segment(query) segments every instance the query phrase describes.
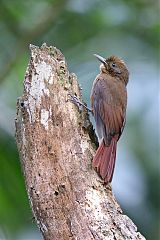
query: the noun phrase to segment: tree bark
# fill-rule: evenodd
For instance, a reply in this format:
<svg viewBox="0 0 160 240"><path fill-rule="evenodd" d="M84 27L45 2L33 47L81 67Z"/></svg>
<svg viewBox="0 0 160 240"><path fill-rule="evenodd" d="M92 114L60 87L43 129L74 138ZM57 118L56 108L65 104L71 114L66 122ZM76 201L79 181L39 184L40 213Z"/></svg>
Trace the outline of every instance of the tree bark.
<svg viewBox="0 0 160 240"><path fill-rule="evenodd" d="M17 103L16 134L16 139L19 152L28 195L35 220L45 240L90 240L94 239L98 240L103 239L112 240L130 239L139 240L145 239L137 230L136 226L127 216L123 214L121 209L112 193L111 186L103 186L102 181L92 167L92 159L96 150L96 138L86 110L80 111L69 99L68 93L74 95L81 99L81 95L76 75L69 73L64 56L56 47L48 47L44 43L41 48L31 45L31 58L25 75L23 96L19 98Z"/></svg>

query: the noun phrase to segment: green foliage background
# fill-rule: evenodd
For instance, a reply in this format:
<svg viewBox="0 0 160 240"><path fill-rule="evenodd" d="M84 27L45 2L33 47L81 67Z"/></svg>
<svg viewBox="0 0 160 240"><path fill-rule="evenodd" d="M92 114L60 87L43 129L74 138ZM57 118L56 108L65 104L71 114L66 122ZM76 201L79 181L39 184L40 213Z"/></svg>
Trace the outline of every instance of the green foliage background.
<svg viewBox="0 0 160 240"><path fill-rule="evenodd" d="M128 88L129 98L127 116L127 124L122 138L119 143L116 169L113 184L113 189L125 213L132 218L140 231L150 240L158 239L159 235L158 229L159 223L159 200L158 147L159 134L158 109L158 78L159 50L158 45L160 29L160 22L158 16L158 2L154 0L112 0L42 0L38 1L28 0L0 0L0 7L0 73L0 189L0 239L39 240L41 236L33 221L26 193L14 136L14 119L16 112L16 99L22 94L23 80L29 57L28 47L30 43L40 46L44 41L49 45L54 45L62 50L67 60L70 70L76 73L82 86L84 99L90 104L89 98L92 82L98 72L98 63L93 56L93 52L105 57L113 54L124 58L130 70L130 82Z"/></svg>

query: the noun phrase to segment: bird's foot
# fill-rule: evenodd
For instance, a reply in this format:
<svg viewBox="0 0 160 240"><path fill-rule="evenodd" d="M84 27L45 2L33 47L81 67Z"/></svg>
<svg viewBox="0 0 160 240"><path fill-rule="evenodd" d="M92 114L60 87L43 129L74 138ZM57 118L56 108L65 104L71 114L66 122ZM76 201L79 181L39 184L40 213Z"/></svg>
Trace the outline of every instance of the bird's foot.
<svg viewBox="0 0 160 240"><path fill-rule="evenodd" d="M71 98L67 100L69 100L73 103L78 107L81 112L83 108L84 108L90 112L92 113L92 110L89 108L78 99L77 96L69 94L67 95Z"/></svg>
<svg viewBox="0 0 160 240"><path fill-rule="evenodd" d="M103 182L105 183L103 184L105 188L111 191L112 191L112 186L110 182L108 183Z"/></svg>

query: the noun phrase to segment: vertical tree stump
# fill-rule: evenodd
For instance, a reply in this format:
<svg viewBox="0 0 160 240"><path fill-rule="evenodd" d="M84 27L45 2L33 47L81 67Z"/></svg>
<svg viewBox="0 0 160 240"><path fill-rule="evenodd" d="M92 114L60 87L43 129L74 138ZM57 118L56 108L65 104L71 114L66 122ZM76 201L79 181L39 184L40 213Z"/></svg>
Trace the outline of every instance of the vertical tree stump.
<svg viewBox="0 0 160 240"><path fill-rule="evenodd" d="M64 57L60 51L54 47L48 47L44 43L41 48L31 45L31 58L25 75L23 96L18 99L17 107L16 132L16 138L30 204L37 224L42 233L45 240L66 240L73 239L82 240L103 239L112 240L131 239L138 240L146 239L137 231L137 227L134 224L127 216L123 214L121 209L114 197L110 186L105 187L92 167L92 159L96 149L96 140L92 126L85 110L80 112L76 106L68 100L68 94L75 94L81 99L80 91L75 74L70 74L68 70Z"/></svg>

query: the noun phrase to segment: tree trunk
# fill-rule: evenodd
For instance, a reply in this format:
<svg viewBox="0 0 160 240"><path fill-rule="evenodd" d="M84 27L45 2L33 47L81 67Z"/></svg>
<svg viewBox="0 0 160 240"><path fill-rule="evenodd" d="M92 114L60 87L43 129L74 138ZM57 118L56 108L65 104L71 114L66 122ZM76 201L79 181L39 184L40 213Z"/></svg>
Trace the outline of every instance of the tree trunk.
<svg viewBox="0 0 160 240"><path fill-rule="evenodd" d="M44 43L41 48L31 45L31 58L25 75L23 96L18 99L17 108L16 131L16 138L30 204L37 224L42 233L45 240L69 240L73 239L77 240L106 239L114 240L127 239L146 239L137 231L137 227L134 224L127 216L123 214L121 209L114 197L110 185L104 187L102 182L92 167L92 159L96 150L96 138L86 110L80 111L72 102L68 100L68 94L76 95L81 99L80 89L77 82L77 77L73 74L69 73L64 57L60 51L54 47L48 47Z"/></svg>

